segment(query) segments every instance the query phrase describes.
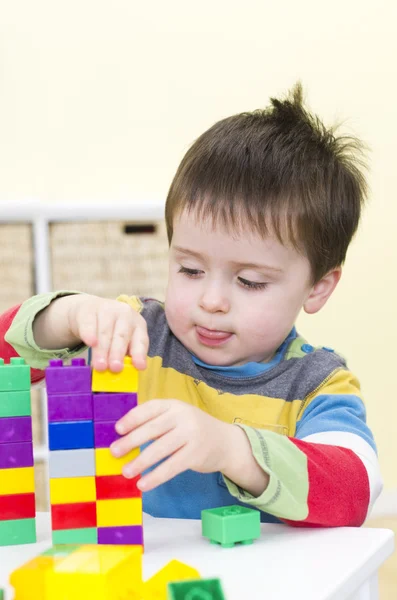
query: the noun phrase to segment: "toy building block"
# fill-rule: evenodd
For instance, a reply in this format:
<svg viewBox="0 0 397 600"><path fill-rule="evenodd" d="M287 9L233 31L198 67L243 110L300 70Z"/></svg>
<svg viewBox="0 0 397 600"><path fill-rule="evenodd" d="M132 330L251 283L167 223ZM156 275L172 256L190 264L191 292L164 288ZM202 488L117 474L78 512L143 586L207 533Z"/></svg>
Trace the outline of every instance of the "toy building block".
<svg viewBox="0 0 397 600"><path fill-rule="evenodd" d="M177 560L172 560L147 581L143 584L142 595L144 600L167 600L167 585L172 582L188 580L200 580L200 574L196 569Z"/></svg>
<svg viewBox="0 0 397 600"><path fill-rule="evenodd" d="M239 543L247 545L253 543L253 540L260 537L260 511L244 507L239 505L223 507L212 509L206 509L201 512L202 526L202 535L210 540L213 544L217 543L226 548L234 547L235 543Z"/></svg>
<svg viewBox="0 0 397 600"><path fill-rule="evenodd" d="M144 541L143 538L143 525L134 525L130 526L124 525L125 526L111 527L98 527L98 544L129 545L136 545L143 546Z"/></svg>
<svg viewBox="0 0 397 600"><path fill-rule="evenodd" d="M22 494L34 492L35 488L34 471L34 467L28 467L26 468L22 468L0 469L0 495Z"/></svg>
<svg viewBox="0 0 397 600"><path fill-rule="evenodd" d="M34 493L29 493L25 494L0 495L0 521L9 520L28 519L35 518L35 497Z"/></svg>
<svg viewBox="0 0 397 600"><path fill-rule="evenodd" d="M170 583L168 583L166 600L226 600L222 588L221 583L219 579L203 579L196 581L185 581Z"/></svg>
<svg viewBox="0 0 397 600"><path fill-rule="evenodd" d="M105 476L96 476L96 494L97 500L103 500L127 498L141 497L142 493L140 489L137 486L140 476L130 479L126 478L122 475L109 475Z"/></svg>
<svg viewBox="0 0 397 600"><path fill-rule="evenodd" d="M113 421L114 423L132 409L136 407L138 403L137 393L93 393L93 401L94 421Z"/></svg>
<svg viewBox="0 0 397 600"><path fill-rule="evenodd" d="M97 526L96 503L94 502L86 502L82 503L62 504L51 505L52 530L69 529L91 528Z"/></svg>
<svg viewBox="0 0 397 600"><path fill-rule="evenodd" d="M21 442L19 443L8 443L0 444L0 469L30 467L34 465L33 456L33 446L32 442Z"/></svg>
<svg viewBox="0 0 397 600"><path fill-rule="evenodd" d="M108 448L115 441L121 437L121 436L116 433L115 426L115 421L105 421L103 422L94 422L94 442L96 448Z"/></svg>
<svg viewBox="0 0 397 600"><path fill-rule="evenodd" d="M96 502L96 494L95 477L80 477L78 478L56 478L50 480L50 501L52 505L57 504L67 504L87 502Z"/></svg>
<svg viewBox="0 0 397 600"><path fill-rule="evenodd" d="M20 417L6 417L0 418L0 444L24 442L32 442L32 421L30 416L24 416Z"/></svg>
<svg viewBox="0 0 397 600"><path fill-rule="evenodd" d="M134 449L122 457L117 458L112 455L109 448L95 448L96 470L96 476L107 475L122 475L122 467L126 464L131 461L139 455L139 448Z"/></svg>
<svg viewBox="0 0 397 600"><path fill-rule="evenodd" d="M67 547L57 546L30 561L11 574L10 581L15 591L15 598L22 600L118 600L125 598L132 600L139 600L142 581L142 552L140 547L112 546L101 546L86 545L79 547L71 546Z"/></svg>
<svg viewBox="0 0 397 600"><path fill-rule="evenodd" d="M49 396L57 394L91 394L91 367L87 365L84 358L73 358L70 365L64 365L62 359L54 359L49 361L49 365L46 369L45 377L47 393Z"/></svg>
<svg viewBox="0 0 397 600"><path fill-rule="evenodd" d="M30 390L31 383L30 378L30 367L25 362L23 358L15 357L10 358L10 364L6 365L1 357L0 362L0 392L23 391Z"/></svg>
<svg viewBox="0 0 397 600"><path fill-rule="evenodd" d="M95 451L93 447L88 449L65 450L53 451L49 452L49 475L51 479L60 478L74 478L95 476Z"/></svg>
<svg viewBox="0 0 397 600"><path fill-rule="evenodd" d="M97 500L97 523L98 527L109 527L131 525L142 525L142 498L126 498L128 499L104 500Z"/></svg>
<svg viewBox="0 0 397 600"><path fill-rule="evenodd" d="M92 381L92 392L138 392L138 373L133 365L130 357L124 357L124 367L122 371L118 373L114 373L109 370L101 372L93 370Z"/></svg>
<svg viewBox="0 0 397 600"><path fill-rule="evenodd" d="M0 522L0 545L4 546L34 543L36 542L36 525L35 518L22 518L24 519L2 520Z"/></svg>
<svg viewBox="0 0 397 600"><path fill-rule="evenodd" d="M48 422L75 421L93 420L93 414L92 393L69 393L59 394L49 394L47 398L48 412Z"/></svg>
<svg viewBox="0 0 397 600"><path fill-rule="evenodd" d="M96 527L91 527L89 528L68 529L52 530L52 541L54 545L58 544L63 545L76 544L80 545L85 544L98 544L98 531Z"/></svg>
<svg viewBox="0 0 397 600"><path fill-rule="evenodd" d="M94 438L93 421L77 421L65 422L53 422L48 424L49 440L49 450L66 450L90 448L94 448Z"/></svg>
<svg viewBox="0 0 397 600"><path fill-rule="evenodd" d="M2 589L0 589L0 600L4 600L4 590Z"/></svg>
<svg viewBox="0 0 397 600"><path fill-rule="evenodd" d="M0 418L9 417L31 416L31 401L30 390L25 390L21 391L0 392Z"/></svg>

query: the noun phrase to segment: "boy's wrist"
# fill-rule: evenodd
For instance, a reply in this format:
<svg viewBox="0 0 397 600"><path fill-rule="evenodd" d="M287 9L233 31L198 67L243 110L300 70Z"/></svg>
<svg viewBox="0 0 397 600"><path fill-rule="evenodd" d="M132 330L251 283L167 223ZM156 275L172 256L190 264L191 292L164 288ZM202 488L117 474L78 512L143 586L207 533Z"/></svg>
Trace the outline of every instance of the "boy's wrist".
<svg viewBox="0 0 397 600"><path fill-rule="evenodd" d="M258 464L252 452L251 444L244 430L236 425L227 425L224 448L225 450L220 472L237 485L255 497L259 496L266 490L269 480L269 476Z"/></svg>

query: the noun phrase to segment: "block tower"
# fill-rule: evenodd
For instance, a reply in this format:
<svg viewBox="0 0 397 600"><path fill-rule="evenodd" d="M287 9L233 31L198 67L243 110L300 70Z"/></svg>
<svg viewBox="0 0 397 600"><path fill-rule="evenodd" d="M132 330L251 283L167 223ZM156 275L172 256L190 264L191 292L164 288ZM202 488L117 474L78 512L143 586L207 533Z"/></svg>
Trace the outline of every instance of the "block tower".
<svg viewBox="0 0 397 600"><path fill-rule="evenodd" d="M36 542L35 495L31 408L30 385L30 368L22 358L11 358L9 366L4 364L4 360L0 358L0 546L32 543Z"/></svg>
<svg viewBox="0 0 397 600"><path fill-rule="evenodd" d="M139 449L134 450L122 458L113 458L109 447L118 436L114 428L118 419L137 405L138 375L129 358L125 359L123 372L116 374L106 371L102 373L92 371L83 358L74 358L69 366L63 365L62 360L51 360L46 372L46 379L48 403L50 497L51 507L53 544L143 544L142 511L142 497L137 485L138 478L126 479L122 474L122 466L138 455Z"/></svg>

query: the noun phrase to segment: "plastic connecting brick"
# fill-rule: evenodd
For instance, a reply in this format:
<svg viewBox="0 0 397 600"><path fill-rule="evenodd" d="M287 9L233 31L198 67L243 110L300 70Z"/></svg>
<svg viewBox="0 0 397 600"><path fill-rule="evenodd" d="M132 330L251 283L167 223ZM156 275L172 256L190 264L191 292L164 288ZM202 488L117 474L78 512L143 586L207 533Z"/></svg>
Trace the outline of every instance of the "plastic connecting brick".
<svg viewBox="0 0 397 600"><path fill-rule="evenodd" d="M203 579L196 581L186 581L170 583L168 584L166 600L225 600L225 598L220 580L218 579Z"/></svg>
<svg viewBox="0 0 397 600"><path fill-rule="evenodd" d="M61 359L50 360L49 365L46 370L46 380L47 394L50 396L54 394L77 394L86 393L91 394L91 367L85 364L85 359L81 358L73 358L70 366L64 366Z"/></svg>
<svg viewBox="0 0 397 600"><path fill-rule="evenodd" d="M171 582L189 580L192 584L192 580L200 580L200 574L196 569L177 560L172 560L147 581L143 585L142 593L144 600L166 600L167 596L167 585ZM192 600L196 600L196 596L192 596ZM200 600L201 596L197 596L198 600Z"/></svg>
<svg viewBox="0 0 397 600"><path fill-rule="evenodd" d="M5 546L32 543L36 542L33 452L30 389L30 368L22 358L12 357L9 364L5 364L3 359L0 359L0 545Z"/></svg>
<svg viewBox="0 0 397 600"><path fill-rule="evenodd" d="M25 362L23 358L15 357L10 358L10 364L6 365L3 358L0 359L0 392L12 392L30 390L30 367Z"/></svg>
<svg viewBox="0 0 397 600"><path fill-rule="evenodd" d="M237 542L245 545L252 544L254 540L260 537L260 511L248 508L238 505L233 506L216 508L203 510L201 514L202 524L202 535L210 540L214 544L219 544L224 548L228 548L233 547Z"/></svg>

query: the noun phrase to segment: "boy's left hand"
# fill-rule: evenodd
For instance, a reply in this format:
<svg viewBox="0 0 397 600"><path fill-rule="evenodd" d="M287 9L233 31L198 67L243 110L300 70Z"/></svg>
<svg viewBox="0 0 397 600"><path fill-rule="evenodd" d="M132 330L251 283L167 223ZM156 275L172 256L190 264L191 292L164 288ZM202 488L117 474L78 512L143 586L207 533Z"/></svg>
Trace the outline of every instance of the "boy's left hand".
<svg viewBox="0 0 397 600"><path fill-rule="evenodd" d="M123 474L129 478L134 477L161 461L164 461L152 471L139 480L138 485L143 491L148 491L169 480L185 470L190 469L203 473L222 471L224 467L224 461L234 433L238 428L217 419L197 408L179 400L151 400L129 411L116 425L116 432L124 436L112 444L111 449L113 456L121 457L133 449L153 440L151 444L145 448L137 458L123 467Z"/></svg>

